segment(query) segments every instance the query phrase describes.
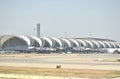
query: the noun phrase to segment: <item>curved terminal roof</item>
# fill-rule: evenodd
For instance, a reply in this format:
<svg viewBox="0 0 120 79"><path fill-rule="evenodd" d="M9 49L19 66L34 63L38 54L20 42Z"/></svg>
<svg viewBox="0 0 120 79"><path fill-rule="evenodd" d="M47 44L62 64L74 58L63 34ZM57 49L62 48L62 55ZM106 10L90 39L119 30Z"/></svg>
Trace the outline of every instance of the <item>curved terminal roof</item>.
<svg viewBox="0 0 120 79"><path fill-rule="evenodd" d="M120 48L120 43L116 42L114 42L117 46L117 48Z"/></svg>
<svg viewBox="0 0 120 79"><path fill-rule="evenodd" d="M29 37L20 35L5 35L1 37L1 46L6 45L5 43L10 40L12 39L11 46L14 42L14 39L11 38L17 38L21 40L20 42L24 42L22 44L26 43L25 44L25 46L29 48L32 43L33 40L37 41L37 44L39 44L39 46L44 47L43 43L45 42L46 47L49 43L49 46L47 47L55 47L53 46L54 42L57 46L63 47L62 46L64 47L63 43L64 44L66 45L64 46L73 47L78 47L83 46L81 47L95 48L95 49L100 48L120 48L120 43L115 41L99 39L92 39L94 38L90 39L86 38L87 39L83 38L85 39L75 38L60 38L50 37L52 38L43 37L39 38L34 36ZM18 41L16 44L18 45Z"/></svg>
<svg viewBox="0 0 120 79"><path fill-rule="evenodd" d="M24 40L24 42L25 40L28 45L29 46L30 46L30 42L31 43L29 38L25 36L16 36Z"/></svg>
<svg viewBox="0 0 120 79"><path fill-rule="evenodd" d="M79 44L77 40L73 39L68 39L71 41L75 43L78 48L79 46Z"/></svg>
<svg viewBox="0 0 120 79"><path fill-rule="evenodd" d="M6 36L2 36L1 39L1 46L8 40L16 36L12 35L4 35Z"/></svg>
<svg viewBox="0 0 120 79"><path fill-rule="evenodd" d="M70 48L71 46L71 45L70 41L64 38L61 39L66 42L69 46Z"/></svg>
<svg viewBox="0 0 120 79"><path fill-rule="evenodd" d="M50 39L46 37L40 37L43 39L47 41L50 45L52 47L53 44L52 43L51 39Z"/></svg>
<svg viewBox="0 0 120 79"><path fill-rule="evenodd" d="M32 38L39 43L40 46L42 46L42 40L39 38L34 36L30 37Z"/></svg>
<svg viewBox="0 0 120 79"><path fill-rule="evenodd" d="M86 43L82 40L80 39L76 39L81 43L86 47Z"/></svg>
<svg viewBox="0 0 120 79"><path fill-rule="evenodd" d="M93 45L93 43L92 42L88 40L83 40L91 46L88 48L94 48Z"/></svg>
<svg viewBox="0 0 120 79"><path fill-rule="evenodd" d="M110 42L109 40L109 44L110 43L112 48L116 48L117 47L115 43L114 42Z"/></svg>
<svg viewBox="0 0 120 79"><path fill-rule="evenodd" d="M105 48L106 48L106 45L101 41L97 41L100 45L100 47Z"/></svg>
<svg viewBox="0 0 120 79"><path fill-rule="evenodd" d="M111 46L109 42L107 41L103 41L107 47L107 48L111 48Z"/></svg>
<svg viewBox="0 0 120 79"><path fill-rule="evenodd" d="M56 43L57 41L60 46L61 48L62 46L62 41L60 39L52 37L52 39L56 41Z"/></svg>
<svg viewBox="0 0 120 79"><path fill-rule="evenodd" d="M100 46L100 44L95 40L89 40L92 41L97 47L98 49Z"/></svg>
<svg viewBox="0 0 120 79"><path fill-rule="evenodd" d="M12 35L6 35L2 37L1 40L1 45L2 45L7 41L12 38L16 37L21 39L26 42L29 47L30 43L30 39L28 37L24 36Z"/></svg>

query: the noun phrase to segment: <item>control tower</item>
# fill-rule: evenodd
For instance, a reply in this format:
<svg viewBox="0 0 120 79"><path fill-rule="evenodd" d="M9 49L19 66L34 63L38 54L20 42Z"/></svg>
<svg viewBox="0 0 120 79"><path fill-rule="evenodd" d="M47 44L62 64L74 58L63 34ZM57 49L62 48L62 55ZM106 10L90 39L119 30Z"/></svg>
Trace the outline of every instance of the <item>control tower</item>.
<svg viewBox="0 0 120 79"><path fill-rule="evenodd" d="M37 37L40 37L40 23L38 23L37 26Z"/></svg>

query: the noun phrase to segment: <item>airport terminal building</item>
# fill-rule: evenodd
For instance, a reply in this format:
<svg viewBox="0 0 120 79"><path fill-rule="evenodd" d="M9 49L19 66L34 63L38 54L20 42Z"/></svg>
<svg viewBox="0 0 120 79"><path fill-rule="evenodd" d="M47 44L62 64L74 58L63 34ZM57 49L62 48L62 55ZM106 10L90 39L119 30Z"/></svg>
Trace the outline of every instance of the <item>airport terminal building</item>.
<svg viewBox="0 0 120 79"><path fill-rule="evenodd" d="M107 39L91 38L63 38L47 37L42 37L38 38L40 37L31 36L15 35L4 35L0 37L0 50L3 51L12 51L25 52L32 53L30 52L45 53L59 53L63 52L68 53L82 53L80 52L85 53L104 53L108 52L110 53L119 52L120 50L120 43L116 41Z"/></svg>

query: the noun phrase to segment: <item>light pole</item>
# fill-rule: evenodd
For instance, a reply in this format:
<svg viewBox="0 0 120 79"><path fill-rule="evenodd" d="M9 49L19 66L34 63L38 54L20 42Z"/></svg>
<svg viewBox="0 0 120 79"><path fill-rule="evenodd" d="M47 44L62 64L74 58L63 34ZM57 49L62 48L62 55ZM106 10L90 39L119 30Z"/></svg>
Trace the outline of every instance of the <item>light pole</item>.
<svg viewBox="0 0 120 79"><path fill-rule="evenodd" d="M68 47L65 45L64 44L65 48L64 46L65 50L65 53L67 53L67 51ZM65 32L65 39L67 39L67 32Z"/></svg>
<svg viewBox="0 0 120 79"><path fill-rule="evenodd" d="M34 35L33 33L34 37L35 35L35 28L33 28Z"/></svg>
<svg viewBox="0 0 120 79"><path fill-rule="evenodd" d="M1 41L1 35L0 38L0 52L2 50Z"/></svg>
<svg viewBox="0 0 120 79"><path fill-rule="evenodd" d="M67 38L67 32L65 32L65 38Z"/></svg>
<svg viewBox="0 0 120 79"><path fill-rule="evenodd" d="M8 49L7 49L9 52L9 41L8 39L7 44Z"/></svg>

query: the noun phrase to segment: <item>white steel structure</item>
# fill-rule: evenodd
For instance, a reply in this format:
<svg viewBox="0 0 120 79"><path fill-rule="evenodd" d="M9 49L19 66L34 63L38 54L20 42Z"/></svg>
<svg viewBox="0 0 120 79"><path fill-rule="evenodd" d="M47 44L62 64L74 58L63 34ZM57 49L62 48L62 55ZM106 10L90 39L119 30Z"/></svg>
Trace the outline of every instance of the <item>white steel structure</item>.
<svg viewBox="0 0 120 79"><path fill-rule="evenodd" d="M79 50L83 50L83 49L80 48L84 48L85 51L87 49L88 49L96 51L97 50L110 49L108 50L113 49L120 49L120 43L113 40L106 39L90 38L61 38L49 37L51 38L45 37L39 37L31 36L15 35L4 35L0 37L0 44L1 50L5 50L9 51L7 50L11 51L9 50L16 51L22 51L20 50L27 51L31 50L35 47L37 47L38 50L41 50L41 48L44 49L44 48L51 49L55 49L56 51L62 49L64 52L64 47L66 50L66 47L68 51L71 51L75 49L72 48L77 48L76 50L81 51Z"/></svg>

